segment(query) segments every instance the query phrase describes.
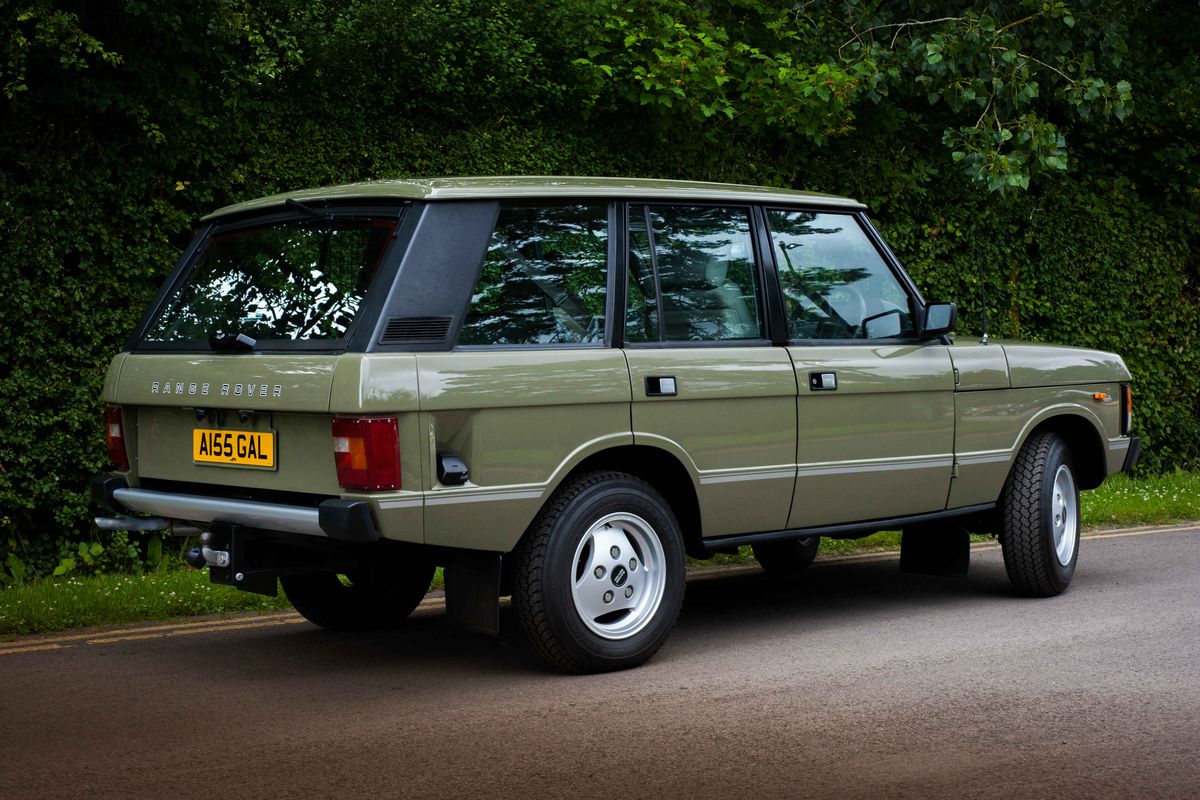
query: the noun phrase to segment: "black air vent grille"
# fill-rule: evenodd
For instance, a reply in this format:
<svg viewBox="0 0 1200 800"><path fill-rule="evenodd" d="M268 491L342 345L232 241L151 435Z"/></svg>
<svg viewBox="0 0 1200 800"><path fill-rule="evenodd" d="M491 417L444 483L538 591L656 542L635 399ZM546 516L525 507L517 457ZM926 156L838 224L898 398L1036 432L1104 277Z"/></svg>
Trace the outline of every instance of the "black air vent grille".
<svg viewBox="0 0 1200 800"><path fill-rule="evenodd" d="M452 323L452 316L411 316L409 317L393 317L388 319L385 330L379 342L384 345L414 342L442 342L448 334Z"/></svg>

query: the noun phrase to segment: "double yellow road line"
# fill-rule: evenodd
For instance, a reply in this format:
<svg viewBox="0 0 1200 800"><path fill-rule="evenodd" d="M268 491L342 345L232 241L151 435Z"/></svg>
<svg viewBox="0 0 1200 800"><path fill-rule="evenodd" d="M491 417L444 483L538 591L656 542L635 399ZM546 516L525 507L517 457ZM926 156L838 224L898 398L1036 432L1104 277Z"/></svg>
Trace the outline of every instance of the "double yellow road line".
<svg viewBox="0 0 1200 800"><path fill-rule="evenodd" d="M83 645L103 645L116 643L263 628L270 628L304 623L304 619L295 611L258 615L248 615L201 621L147 625L39 638L30 638L0 643L0 656L14 654L67 649ZM1099 531L1083 534L1082 539L1099 540L1174 533L1200 533L1200 526L1163 526L1111 531ZM893 560L899 557L898 551L818 558L814 567L855 562ZM701 569L693 578L714 578L759 570L756 566ZM444 607L444 598L430 597L422 601L417 610L435 610ZM972 552L999 551L999 544L981 543L972 546Z"/></svg>
<svg viewBox="0 0 1200 800"><path fill-rule="evenodd" d="M122 642L259 628L266 628L299 623L305 620L294 611L252 617L237 617L203 621L140 626L34 639L19 640L0 644L0 655L65 649L84 644L93 645L112 644Z"/></svg>

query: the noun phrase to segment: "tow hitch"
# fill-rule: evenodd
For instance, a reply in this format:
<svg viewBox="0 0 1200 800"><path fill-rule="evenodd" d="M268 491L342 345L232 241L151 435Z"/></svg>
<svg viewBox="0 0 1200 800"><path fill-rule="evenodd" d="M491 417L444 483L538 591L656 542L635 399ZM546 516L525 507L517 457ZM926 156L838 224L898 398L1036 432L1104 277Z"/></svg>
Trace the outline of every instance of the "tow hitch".
<svg viewBox="0 0 1200 800"><path fill-rule="evenodd" d="M184 555L184 561L194 568L201 569L207 566L211 567L228 568L231 562L229 550L214 549L211 545L213 541L213 534L207 531L200 535L200 544L191 546Z"/></svg>

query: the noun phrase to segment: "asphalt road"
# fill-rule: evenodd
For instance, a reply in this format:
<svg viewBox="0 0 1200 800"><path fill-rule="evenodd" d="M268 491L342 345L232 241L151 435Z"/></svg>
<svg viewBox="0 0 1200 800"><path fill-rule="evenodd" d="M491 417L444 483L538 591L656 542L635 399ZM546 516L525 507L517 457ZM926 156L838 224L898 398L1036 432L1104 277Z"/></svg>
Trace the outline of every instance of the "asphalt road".
<svg viewBox="0 0 1200 800"><path fill-rule="evenodd" d="M512 639L493 639L448 628L438 608L420 610L401 634L341 635L321 631L291 615L141 626L0 644L0 798L101 797L150 798L395 797L756 798L1200 798L1200 527L1110 535L1084 541L1076 580L1066 595L1046 601L1011 597L997 550L976 551L966 580L900 575L894 556L818 563L800 584L782 588L747 570L690 581L680 624L662 651L642 669L600 676L570 677L544 671Z"/></svg>

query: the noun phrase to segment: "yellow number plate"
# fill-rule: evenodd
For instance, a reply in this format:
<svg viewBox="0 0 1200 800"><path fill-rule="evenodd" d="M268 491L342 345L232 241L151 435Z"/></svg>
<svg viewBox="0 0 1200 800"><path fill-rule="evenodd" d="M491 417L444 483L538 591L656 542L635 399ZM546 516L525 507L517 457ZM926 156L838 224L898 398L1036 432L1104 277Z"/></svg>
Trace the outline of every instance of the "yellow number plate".
<svg viewBox="0 0 1200 800"><path fill-rule="evenodd" d="M210 429L194 429L193 442L193 458L196 463L207 464L244 466L272 469L276 466L276 445L274 432L220 430Z"/></svg>

